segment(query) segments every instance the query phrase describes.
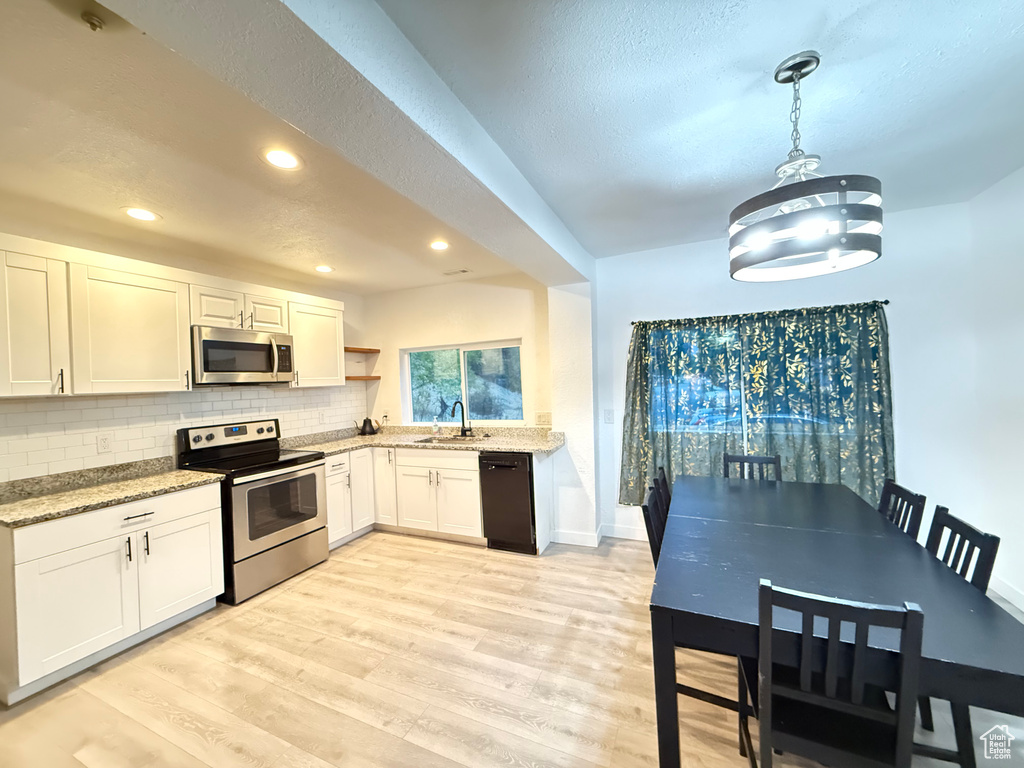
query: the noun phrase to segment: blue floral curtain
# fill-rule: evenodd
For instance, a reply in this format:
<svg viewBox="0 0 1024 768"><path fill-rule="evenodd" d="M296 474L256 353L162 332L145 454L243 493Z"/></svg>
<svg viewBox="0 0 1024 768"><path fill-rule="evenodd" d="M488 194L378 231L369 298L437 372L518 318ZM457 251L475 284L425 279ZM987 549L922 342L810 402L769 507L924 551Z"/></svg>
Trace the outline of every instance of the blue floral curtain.
<svg viewBox="0 0 1024 768"><path fill-rule="evenodd" d="M784 479L845 484L871 503L877 502L885 477L894 477L892 409L886 320L881 302L689 320L637 323L634 327L627 373L627 395L620 483L620 503L639 504L658 466L664 466L671 479L678 474L719 475L722 451L782 456Z"/></svg>

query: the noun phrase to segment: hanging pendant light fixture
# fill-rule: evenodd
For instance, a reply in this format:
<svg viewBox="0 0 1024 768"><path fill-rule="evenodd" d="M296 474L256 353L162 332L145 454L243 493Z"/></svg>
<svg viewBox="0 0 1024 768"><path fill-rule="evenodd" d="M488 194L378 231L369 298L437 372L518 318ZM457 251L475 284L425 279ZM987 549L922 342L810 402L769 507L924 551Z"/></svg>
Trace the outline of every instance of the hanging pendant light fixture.
<svg viewBox="0 0 1024 768"><path fill-rule="evenodd" d="M881 256L881 232L882 228L881 185L877 178L861 175L823 176L815 172L822 161L818 155L806 154L800 147L799 121L801 108L800 84L820 65L820 55L814 51L805 51L787 59L775 69L775 82L793 85L793 104L791 114L793 146L786 160L775 169L779 180L771 190L747 200L731 212L729 229L730 275L735 280L751 282L770 282L817 276L850 269L870 263Z"/></svg>

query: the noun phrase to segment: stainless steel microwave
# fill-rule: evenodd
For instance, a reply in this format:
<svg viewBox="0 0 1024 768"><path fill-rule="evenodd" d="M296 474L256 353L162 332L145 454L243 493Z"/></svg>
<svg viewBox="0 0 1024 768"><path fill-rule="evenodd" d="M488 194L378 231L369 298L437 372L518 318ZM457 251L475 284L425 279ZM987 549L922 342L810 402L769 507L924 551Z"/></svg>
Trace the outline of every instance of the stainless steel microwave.
<svg viewBox="0 0 1024 768"><path fill-rule="evenodd" d="M192 326L192 342L194 381L196 385L282 383L294 381L293 342L291 335L238 329L202 326Z"/></svg>

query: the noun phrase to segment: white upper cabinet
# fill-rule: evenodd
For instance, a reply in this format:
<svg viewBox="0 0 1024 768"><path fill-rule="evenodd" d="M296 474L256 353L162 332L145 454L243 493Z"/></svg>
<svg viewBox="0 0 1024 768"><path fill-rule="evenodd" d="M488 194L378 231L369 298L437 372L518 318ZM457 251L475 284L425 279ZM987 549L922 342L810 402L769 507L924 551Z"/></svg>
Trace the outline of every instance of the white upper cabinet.
<svg viewBox="0 0 1024 768"><path fill-rule="evenodd" d="M73 390L76 394L90 393L178 391L190 388L189 290L187 284L73 263L70 267L70 319L73 362L72 370Z"/></svg>
<svg viewBox="0 0 1024 768"><path fill-rule="evenodd" d="M294 343L294 368L296 372L295 386L303 387L334 386L345 384L343 311L337 309L289 302L289 327Z"/></svg>
<svg viewBox="0 0 1024 768"><path fill-rule="evenodd" d="M245 328L256 331L288 333L288 304L286 300L246 294L244 300L244 316Z"/></svg>
<svg viewBox="0 0 1024 768"><path fill-rule="evenodd" d="M245 297L243 293L219 288L213 288L192 284L189 291L191 324L196 325L232 328L241 328L245 313Z"/></svg>
<svg viewBox="0 0 1024 768"><path fill-rule="evenodd" d="M67 286L67 263L60 261L13 253L0 253L0 382L0 395L45 395L70 393L70 357Z"/></svg>

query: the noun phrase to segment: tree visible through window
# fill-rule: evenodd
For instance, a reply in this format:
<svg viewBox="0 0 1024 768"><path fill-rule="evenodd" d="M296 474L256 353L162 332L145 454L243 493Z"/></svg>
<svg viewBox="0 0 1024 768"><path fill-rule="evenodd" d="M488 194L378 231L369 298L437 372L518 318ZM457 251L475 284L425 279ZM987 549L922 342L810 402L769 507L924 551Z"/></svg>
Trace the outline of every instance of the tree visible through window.
<svg viewBox="0 0 1024 768"><path fill-rule="evenodd" d="M452 405L459 399L465 404L467 419L494 421L523 421L523 408L520 351L519 345L498 347L466 349L456 348L408 352L411 417L413 423L452 422L459 420L451 416Z"/></svg>

